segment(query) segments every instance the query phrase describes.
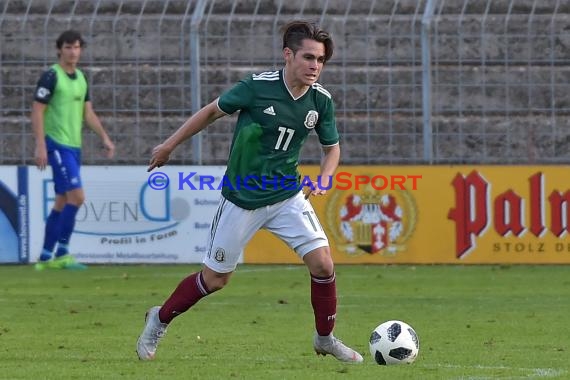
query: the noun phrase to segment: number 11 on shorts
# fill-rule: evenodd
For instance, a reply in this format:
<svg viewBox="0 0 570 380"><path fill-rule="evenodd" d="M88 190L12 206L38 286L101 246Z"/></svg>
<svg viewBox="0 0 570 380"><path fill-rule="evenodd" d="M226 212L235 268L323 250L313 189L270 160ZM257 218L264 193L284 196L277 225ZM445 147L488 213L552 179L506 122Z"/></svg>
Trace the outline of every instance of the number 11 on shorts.
<svg viewBox="0 0 570 380"><path fill-rule="evenodd" d="M318 232L319 231L317 227L318 226L322 231L322 226L321 226L319 221L317 217L313 215L315 214L314 211L304 211L303 214L304 215L307 217L313 228L315 232Z"/></svg>

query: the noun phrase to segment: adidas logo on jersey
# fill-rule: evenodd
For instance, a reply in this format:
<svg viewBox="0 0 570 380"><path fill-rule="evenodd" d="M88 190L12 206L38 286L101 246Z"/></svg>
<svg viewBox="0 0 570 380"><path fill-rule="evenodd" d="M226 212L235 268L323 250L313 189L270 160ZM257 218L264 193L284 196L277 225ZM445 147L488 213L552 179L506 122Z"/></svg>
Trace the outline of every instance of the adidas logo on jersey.
<svg viewBox="0 0 570 380"><path fill-rule="evenodd" d="M263 110L263 113L270 115L275 116L276 114L274 110L273 106L269 106L269 107Z"/></svg>

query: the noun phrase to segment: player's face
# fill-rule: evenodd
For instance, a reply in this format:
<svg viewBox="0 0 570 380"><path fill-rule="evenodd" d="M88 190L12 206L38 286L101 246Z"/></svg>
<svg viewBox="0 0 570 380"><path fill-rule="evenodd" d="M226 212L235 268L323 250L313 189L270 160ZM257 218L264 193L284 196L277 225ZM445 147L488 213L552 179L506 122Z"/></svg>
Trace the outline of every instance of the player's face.
<svg viewBox="0 0 570 380"><path fill-rule="evenodd" d="M323 68L325 59L325 48L323 43L310 39L304 39L301 46L294 55L291 50L286 47L285 51L286 69L288 73L292 74L292 78L295 83L307 86L311 85L317 81Z"/></svg>
<svg viewBox="0 0 570 380"><path fill-rule="evenodd" d="M78 63L81 53L81 45L79 41L72 43L63 43L61 49L59 49L60 61L62 64L72 66L76 65Z"/></svg>

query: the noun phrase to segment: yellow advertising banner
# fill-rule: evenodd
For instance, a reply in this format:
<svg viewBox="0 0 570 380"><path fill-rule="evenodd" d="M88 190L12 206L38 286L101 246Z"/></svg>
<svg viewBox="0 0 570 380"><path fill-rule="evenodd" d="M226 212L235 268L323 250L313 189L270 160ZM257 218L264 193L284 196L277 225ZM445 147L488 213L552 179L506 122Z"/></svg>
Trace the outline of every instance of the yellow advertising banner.
<svg viewBox="0 0 570 380"><path fill-rule="evenodd" d="M342 166L336 171L331 188L325 196L311 197L310 200L329 239L335 263L490 264L528 263L541 264L570 263L570 170L562 166ZM267 232L261 232L254 237L246 249L244 259L245 263L299 263L300 259L284 244ZM316 180L320 169L316 166L303 166L300 174Z"/></svg>

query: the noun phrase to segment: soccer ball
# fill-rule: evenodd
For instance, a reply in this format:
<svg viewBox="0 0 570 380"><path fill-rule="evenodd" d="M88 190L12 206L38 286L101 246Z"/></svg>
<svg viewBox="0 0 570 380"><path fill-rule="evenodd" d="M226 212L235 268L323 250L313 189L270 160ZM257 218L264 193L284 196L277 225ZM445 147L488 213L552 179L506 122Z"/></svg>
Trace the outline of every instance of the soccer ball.
<svg viewBox="0 0 570 380"><path fill-rule="evenodd" d="M415 331L411 326L404 322L395 320L391 320L381 324L374 329L370 337L369 344L370 353L375 362L380 365L404 364L410 364L415 360L419 352L419 339Z"/></svg>

